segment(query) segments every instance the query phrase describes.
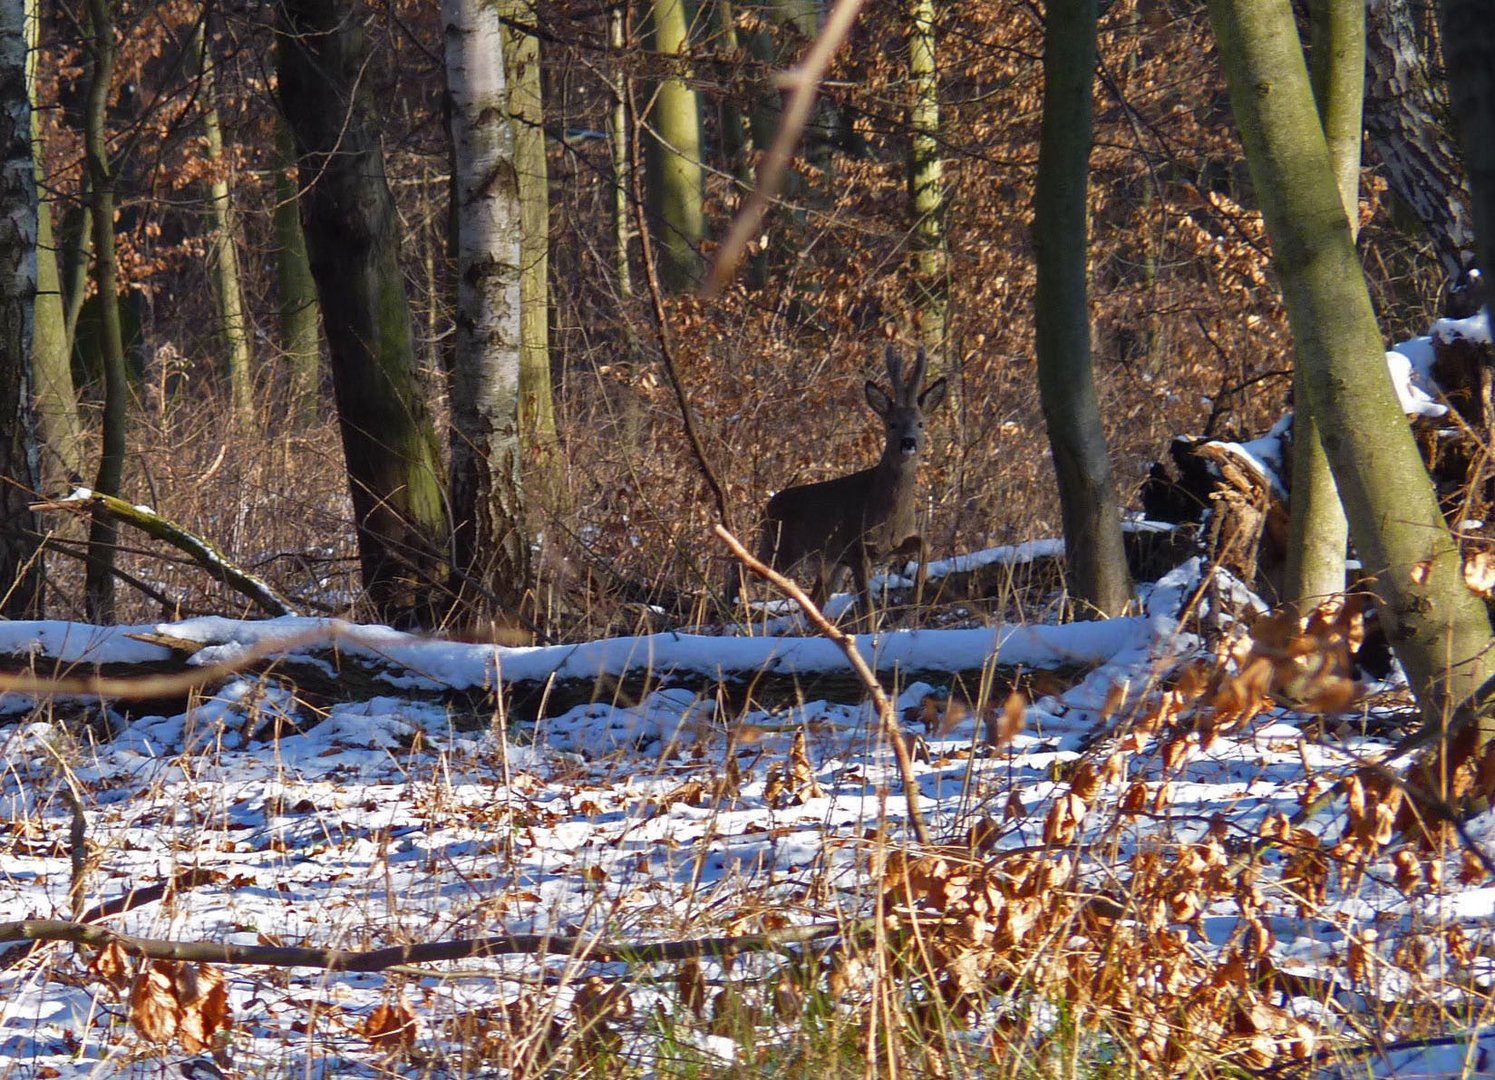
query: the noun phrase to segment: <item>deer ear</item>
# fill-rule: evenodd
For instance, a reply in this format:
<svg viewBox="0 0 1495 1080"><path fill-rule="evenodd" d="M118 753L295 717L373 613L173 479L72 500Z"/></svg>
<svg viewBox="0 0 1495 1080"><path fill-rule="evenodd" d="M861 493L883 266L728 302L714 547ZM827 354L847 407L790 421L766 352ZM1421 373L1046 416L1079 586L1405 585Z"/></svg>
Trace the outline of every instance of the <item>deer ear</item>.
<svg viewBox="0 0 1495 1080"><path fill-rule="evenodd" d="M864 392L867 403L874 412L881 416L885 416L893 407L893 402L886 392L876 384L870 380L865 383Z"/></svg>
<svg viewBox="0 0 1495 1080"><path fill-rule="evenodd" d="M919 395L918 402L921 409L926 412L932 411L942 403L946 395L947 387L946 379L942 377L930 385Z"/></svg>

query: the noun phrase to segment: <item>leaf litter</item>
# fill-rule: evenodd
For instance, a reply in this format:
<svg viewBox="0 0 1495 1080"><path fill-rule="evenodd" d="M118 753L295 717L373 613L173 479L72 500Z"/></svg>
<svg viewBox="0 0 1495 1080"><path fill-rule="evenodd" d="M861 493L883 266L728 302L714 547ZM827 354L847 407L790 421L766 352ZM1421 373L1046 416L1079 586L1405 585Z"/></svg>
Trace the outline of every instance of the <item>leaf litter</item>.
<svg viewBox="0 0 1495 1080"><path fill-rule="evenodd" d="M670 1055L686 1052L704 1069L761 1065L817 993L858 1023L894 982L907 1013L959 1028L973 1061L1042 1060L1060 1007L1081 1023L1099 1060L1117 1046L1163 1072L1308 1064L1335 1042L1453 1028L1489 1005L1495 889L1479 853L1495 842L1495 819L1482 814L1456 836L1395 779L1407 760L1392 758L1353 658L1364 620L1351 605L1294 624L1217 612L1207 641L1179 624L1180 598L1197 592L1197 565L1152 588L1148 616L1026 637L985 630L987 659L1042 664L1022 649L1039 640L1055 663L1086 656L1088 671L1050 693L973 702L923 682L898 687L896 707L916 753L922 807L940 844L910 847L896 768L865 703L818 701L731 716L682 688L662 688L636 704L588 704L516 729L464 730L445 706L389 693L310 714L291 695L245 676L178 716L141 716L103 738L51 718L45 706L8 695L0 801L0 920L67 919L76 908L69 789L80 792L87 834L84 908L197 871L192 884L100 920L110 930L143 938L355 950L498 935L552 935L570 948L368 973L157 960L54 942L3 954L0 1076L158 1076L163 1063L229 1076L532 1075L611 1062L638 1075L671 1075ZM422 653L422 670L479 682L499 668L549 662L534 652L429 642L362 627L359 640ZM78 659L150 660L137 642L96 628L6 623L0 651L67 638ZM709 950L672 962L627 962L627 947L820 927L841 928L818 945ZM908 670L932 670L971 643L971 631L886 633L879 642ZM257 644L280 621L197 620L155 629L212 643L203 653ZM715 665L771 649L762 639L716 638ZM669 647L657 642L599 646L598 656L646 650L658 664ZM1495 770L1470 754L1464 790L1480 790Z"/></svg>

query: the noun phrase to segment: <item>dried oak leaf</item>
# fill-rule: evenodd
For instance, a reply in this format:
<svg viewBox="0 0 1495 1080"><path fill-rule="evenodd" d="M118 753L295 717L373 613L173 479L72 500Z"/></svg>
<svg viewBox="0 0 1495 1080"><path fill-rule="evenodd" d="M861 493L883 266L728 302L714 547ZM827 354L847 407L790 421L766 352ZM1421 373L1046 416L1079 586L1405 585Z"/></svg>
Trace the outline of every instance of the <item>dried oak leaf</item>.
<svg viewBox="0 0 1495 1080"><path fill-rule="evenodd" d="M383 1052L393 1054L413 1044L417 1033L417 1016L401 996L393 1002L385 1002L376 1007L356 1030L366 1038L373 1047Z"/></svg>

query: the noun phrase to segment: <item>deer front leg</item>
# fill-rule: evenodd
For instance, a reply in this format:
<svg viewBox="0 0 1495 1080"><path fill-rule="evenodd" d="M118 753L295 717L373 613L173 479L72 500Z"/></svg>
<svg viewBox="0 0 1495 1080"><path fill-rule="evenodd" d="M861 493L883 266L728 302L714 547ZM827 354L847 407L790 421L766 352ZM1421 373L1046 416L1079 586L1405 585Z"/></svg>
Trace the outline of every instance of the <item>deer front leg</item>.
<svg viewBox="0 0 1495 1080"><path fill-rule="evenodd" d="M927 546L921 536L915 535L907 538L895 549L894 555L899 561L900 572L906 570L907 561L914 560L916 564L915 581L912 605L916 612L921 608L924 588L927 580Z"/></svg>
<svg viewBox="0 0 1495 1080"><path fill-rule="evenodd" d="M876 632L878 624L877 611L871 590L872 562L870 552L863 547L851 554L850 567L853 575L858 608L858 615L853 624L854 629L865 620L868 633Z"/></svg>

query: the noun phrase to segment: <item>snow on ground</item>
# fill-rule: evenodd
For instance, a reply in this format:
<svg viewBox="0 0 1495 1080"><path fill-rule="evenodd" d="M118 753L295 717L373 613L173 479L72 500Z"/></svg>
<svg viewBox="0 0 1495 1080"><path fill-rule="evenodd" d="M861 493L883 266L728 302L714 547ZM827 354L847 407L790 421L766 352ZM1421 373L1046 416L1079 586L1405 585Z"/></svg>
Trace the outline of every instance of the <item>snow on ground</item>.
<svg viewBox="0 0 1495 1080"><path fill-rule="evenodd" d="M105 921L113 929L150 938L357 949L504 933L585 934L611 942L675 939L864 915L872 899L865 839L876 831L905 836L905 809L893 761L864 703L816 701L736 717L682 689L662 689L634 706L593 703L512 731L472 730L444 707L387 694L313 713L282 690L237 677L186 714L141 717L106 739L50 720L48 709L13 695L0 699L5 769L0 781L0 921L70 917L69 792L76 788L86 814L89 865L84 909L198 869L198 883ZM1089 673L1028 705L1022 733L1000 752L985 746L975 718L927 731L920 719L933 686L901 685L896 703L907 733L925 738L916 759L921 809L936 835L955 835L982 816L997 821L1015 791L1029 814L1004 823L997 848L1040 844L1045 809L1064 789L1054 778L1112 723L1101 715L1121 687L1136 701L1166 666L1200 647L1173 619L1192 584L1186 573L1153 588L1148 615L1085 625L887 633L861 642L889 670L953 671L992 659L1027 667L1081 664ZM389 1075L390 1066L362 1031L396 989L417 1013L424 1074L459 1075L441 1064L446 1028L476 1011L532 992L542 968L562 1004L589 972L624 970L569 958L465 961L465 978L228 967L234 1074L309 1077ZM614 671L643 657L658 670L710 672L744 663L803 672L837 665L832 647L813 639L664 635L538 650L459 645L325 620L190 620L152 629L210 643L195 659L208 664L269 641L337 639L343 648L399 657L432 682L477 687L505 678ZM1122 846L1196 839L1221 818L1236 839L1253 837L1270 815L1296 810L1310 777L1320 788L1386 744L1350 729L1326 738L1309 719L1278 709L1166 771L1156 753L1136 754L1130 779L1172 786L1168 811L1138 818L1121 835ZM0 1077L163 1076L199 1057L148 1043L130 1029L120 995L86 972L87 956L56 942L0 961ZM1332 889L1313 918L1302 918L1286 892L1267 898L1279 966L1310 977L1371 930L1384 942L1454 924L1487 947L1495 890L1460 886L1450 871L1441 888L1402 893L1381 873ZM122 628L0 623L0 653L139 663L167 656ZM819 790L799 800L769 800L770 773L782 766L800 729ZM1418 992L1390 967L1359 1004L1342 994L1326 1027L1347 1026L1373 995ZM1208 911L1188 931L1197 949L1218 949L1238 927L1233 908ZM733 1045L717 1038L694 1047L705 1065L729 1063ZM1344 827L1343 808L1310 824L1325 837ZM669 1000L641 983L638 1017ZM1490 977L1479 960L1437 985ZM703 799L702 792L732 772L740 789ZM264 717L278 712L297 722L272 739ZM1475 840L1495 846L1490 817L1471 823ZM1307 997L1289 1004L1306 1016L1333 1011Z"/></svg>

